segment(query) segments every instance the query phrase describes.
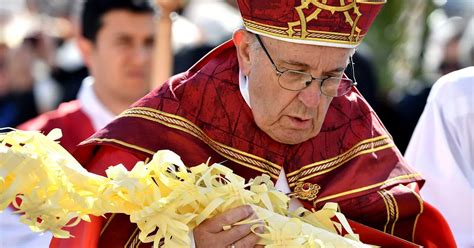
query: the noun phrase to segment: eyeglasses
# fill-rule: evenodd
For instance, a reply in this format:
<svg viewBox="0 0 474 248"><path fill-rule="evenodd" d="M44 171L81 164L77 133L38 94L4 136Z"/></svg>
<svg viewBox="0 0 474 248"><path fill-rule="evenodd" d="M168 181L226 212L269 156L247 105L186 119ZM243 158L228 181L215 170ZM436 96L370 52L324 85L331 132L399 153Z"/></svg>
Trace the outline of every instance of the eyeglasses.
<svg viewBox="0 0 474 248"><path fill-rule="evenodd" d="M257 39L271 63L273 68L276 72L278 79L279 85L284 89L292 91L300 91L306 88L311 85L313 81L317 81L320 83L320 87L321 93L327 96L332 97L337 97L342 96L349 92L352 87L357 85L355 78L354 67L352 57L351 55L350 59L350 63L352 70L352 74L354 78L354 81L350 79L342 77L330 77L318 78L314 77L310 74L305 72L287 69L283 70L278 69L265 46L264 46L262 41L260 37L256 34Z"/></svg>

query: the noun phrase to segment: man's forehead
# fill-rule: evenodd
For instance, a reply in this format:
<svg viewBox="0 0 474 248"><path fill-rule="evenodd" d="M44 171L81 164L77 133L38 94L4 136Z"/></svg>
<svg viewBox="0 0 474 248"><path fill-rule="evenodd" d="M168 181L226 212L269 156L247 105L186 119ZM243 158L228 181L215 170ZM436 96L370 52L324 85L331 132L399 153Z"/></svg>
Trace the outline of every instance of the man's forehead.
<svg viewBox="0 0 474 248"><path fill-rule="evenodd" d="M106 28L108 29L115 30L118 32L138 32L144 30L149 30L150 33L153 29L153 14L149 13L135 12L124 10L112 10L102 17L102 29Z"/></svg>

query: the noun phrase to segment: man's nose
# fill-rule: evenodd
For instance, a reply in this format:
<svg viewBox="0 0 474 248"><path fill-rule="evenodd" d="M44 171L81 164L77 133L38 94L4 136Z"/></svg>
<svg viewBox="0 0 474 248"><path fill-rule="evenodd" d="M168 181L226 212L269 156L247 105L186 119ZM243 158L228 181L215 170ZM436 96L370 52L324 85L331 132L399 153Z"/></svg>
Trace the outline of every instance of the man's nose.
<svg viewBox="0 0 474 248"><path fill-rule="evenodd" d="M138 47L133 50L135 50L133 54L133 61L138 64L142 64L147 62L149 60L152 53L147 47Z"/></svg>
<svg viewBox="0 0 474 248"><path fill-rule="evenodd" d="M302 103L308 107L315 107L319 105L321 97L321 92L320 85L318 82L314 81L309 86L299 92L298 97L298 98Z"/></svg>

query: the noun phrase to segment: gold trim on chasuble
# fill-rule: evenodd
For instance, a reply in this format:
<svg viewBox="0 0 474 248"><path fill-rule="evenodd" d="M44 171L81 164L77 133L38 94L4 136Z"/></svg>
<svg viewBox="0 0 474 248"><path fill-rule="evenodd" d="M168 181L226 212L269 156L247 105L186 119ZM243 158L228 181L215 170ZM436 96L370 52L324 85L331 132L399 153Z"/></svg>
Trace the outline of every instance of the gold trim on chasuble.
<svg viewBox="0 0 474 248"><path fill-rule="evenodd" d="M139 238L140 231L138 227L137 227L129 238L125 245L124 244L124 248L139 248L142 243ZM159 247L163 246L164 242L163 240L160 240L158 247ZM151 243L147 243L151 246L153 244Z"/></svg>
<svg viewBox="0 0 474 248"><path fill-rule="evenodd" d="M180 116L175 115L160 111L155 109L142 107L136 107L128 110L122 113L119 117L132 117L141 118L156 122L171 128L183 131L199 139L205 143L220 155L237 163L260 172L269 174L272 178L277 179L282 168L278 165L262 158L225 145L213 140L192 122Z"/></svg>
<svg viewBox="0 0 474 248"><path fill-rule="evenodd" d="M291 187L296 186L292 195L305 200L314 201L314 205L319 202L337 197L370 189L398 180L421 176L418 174L405 175L389 179L383 182L352 190L340 193L315 200L321 188L318 184L313 184L302 181L317 175L326 173L337 168L356 156L381 150L394 146L388 136L382 136L365 140L357 144L346 152L336 157L304 166L298 170L288 174L288 181ZM138 107L127 110L118 117L130 117L141 118L156 122L171 128L183 131L201 140L222 156L237 163L261 172L270 174L274 179L278 178L281 168L280 166L257 156L238 150L215 141L209 137L198 127L190 121L182 117L164 112L155 109L142 107ZM124 146L139 150L152 155L153 151L115 139L92 139L98 141L114 142ZM141 242L138 239L138 227L131 236L125 247L138 247ZM108 224L103 228L102 232L107 228ZM395 200L390 198L391 202Z"/></svg>
<svg viewBox="0 0 474 248"><path fill-rule="evenodd" d="M139 146L135 145L119 140L115 139L103 138L93 138L88 141L88 142L92 141L103 142L117 143L117 144L130 148L146 153L152 155L156 153L156 150L155 152L144 148Z"/></svg>
<svg viewBox="0 0 474 248"><path fill-rule="evenodd" d="M307 200L309 194L313 197L308 201L313 201L313 206L316 206L317 203L348 195L376 188L400 180L416 178L422 176L418 173L408 174L399 176L385 180L385 181L350 190L319 198L313 196L319 192L320 186L316 184L317 190L314 189L310 192L296 189L297 186L302 186L304 181L313 177L327 173L343 165L350 160L358 156L369 153L380 151L395 146L390 137L385 135L365 140L360 142L347 151L340 155L332 158L307 165L300 168L300 169L287 174L288 183L290 188L293 188L294 193L291 194L300 199ZM305 187L308 188L309 184Z"/></svg>
<svg viewBox="0 0 474 248"><path fill-rule="evenodd" d="M243 19L245 27L260 33L267 34L273 36L289 39L301 39L354 45L360 43L364 36L361 33L361 29L357 25L362 14L359 10L358 4L385 4L387 0L368 0L352 1L346 5L343 0L341 0L341 6L335 6L327 5L327 0L305 0L300 6L294 7L299 17L299 21L288 22L288 27L286 28L260 23L247 19ZM307 23L313 20L317 20L320 12L324 10L330 11L333 15L336 12L343 12L347 23L352 27L350 33L329 32L314 30L309 30L307 27ZM303 11L304 9L308 9L310 4L316 6L316 10L307 16L306 17ZM355 14L356 16L353 20L351 14Z"/></svg>
<svg viewBox="0 0 474 248"><path fill-rule="evenodd" d="M138 248L141 242L139 239L139 228L137 227L131 235L128 240L124 246L124 248Z"/></svg>
<svg viewBox="0 0 474 248"><path fill-rule="evenodd" d="M139 238L140 231L138 227L137 227L129 238L125 245L124 244L124 248L139 248L142 243ZM163 239L159 241L158 247L162 247L164 245L164 241ZM150 245L150 246L154 243L145 243Z"/></svg>
<svg viewBox="0 0 474 248"><path fill-rule="evenodd" d="M281 166L259 157L222 144L213 140L192 122L182 117L164 112L155 109L143 107L136 107L128 110L122 113L119 117L130 117L141 118L156 122L171 128L177 129L185 132L201 140L222 156L244 166L264 173L268 173L272 178L277 179L281 170ZM297 183L318 175L326 173L342 165L357 156L385 149L394 145L389 136L381 136L363 141L362 141L346 152L333 158L307 165L296 171L288 174L288 184L293 188ZM319 185L313 186L302 184L298 197L304 197L314 199L320 189ZM381 185L392 180L388 180L379 184ZM309 187L307 191L306 187Z"/></svg>
<svg viewBox="0 0 474 248"><path fill-rule="evenodd" d="M413 173L415 174L411 174L403 175L388 179L382 182L354 189L347 191L342 192L324 197L318 199L314 201L313 205L316 205L317 203L325 201L344 196L376 188L381 187L381 186L395 182L399 180L411 179L416 178L422 176L418 173Z"/></svg>
<svg viewBox="0 0 474 248"><path fill-rule="evenodd" d="M324 174L337 168L344 164L348 161L360 155L374 152L382 150L391 147L395 146L392 141L389 137L385 135L361 141L350 149L342 154L326 160L320 161L304 166L297 170L287 174L288 178L288 182L290 187L294 187L298 181L303 181L308 179L319 175Z"/></svg>
<svg viewBox="0 0 474 248"><path fill-rule="evenodd" d="M396 199L393 194L386 190L377 191L384 203L386 208L386 212L387 219L382 232L388 233L394 236L395 226L397 221L399 217L399 211ZM417 223L420 215L422 214L424 210L423 205L423 201L420 195L411 189L407 187L405 187L409 193L413 194L416 199L418 200L420 209L414 220L412 230L411 241L414 242Z"/></svg>
<svg viewBox="0 0 474 248"><path fill-rule="evenodd" d="M383 232L393 235L396 222L397 222L399 216L399 212L397 203L395 198L392 193L386 190L382 190L377 192L379 194L383 201L386 207L387 213L387 220L384 226ZM389 228L389 232L387 231L387 227Z"/></svg>
<svg viewBox="0 0 474 248"><path fill-rule="evenodd" d="M416 240L415 239L415 234L418 220L420 215L423 213L424 209L423 204L423 200L420 195L413 190L409 188L408 189L416 198L420 204L420 208L419 212L416 217L414 221L412 233L412 241Z"/></svg>
<svg viewBox="0 0 474 248"><path fill-rule="evenodd" d="M107 229L110 224L112 220L117 215L114 213L108 218L107 219L106 224L103 226L100 232L100 235L98 236L102 236L102 235L106 229Z"/></svg>

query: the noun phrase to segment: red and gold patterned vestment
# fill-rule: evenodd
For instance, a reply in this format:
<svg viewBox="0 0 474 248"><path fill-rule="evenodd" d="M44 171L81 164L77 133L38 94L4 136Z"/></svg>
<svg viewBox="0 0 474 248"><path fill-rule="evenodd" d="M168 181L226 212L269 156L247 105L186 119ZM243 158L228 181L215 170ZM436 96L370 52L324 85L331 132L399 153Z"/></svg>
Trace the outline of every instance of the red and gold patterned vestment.
<svg viewBox="0 0 474 248"><path fill-rule="evenodd" d="M78 159L89 171L103 175L108 166L121 163L130 169L138 160L148 160L157 150L168 149L178 153L186 165L193 166L208 161L222 163L247 179L266 173L275 181L284 167L290 188L295 196L301 200L307 208L319 208L329 201L338 202L344 215L354 221L352 225L361 236L361 241L386 247L416 247L416 245L448 247L454 245L450 230L443 218L437 211L422 200L417 191L424 184L421 176L406 165L405 161L374 112L355 89L345 96L333 99L320 133L316 137L297 145L287 145L276 142L256 126L250 109L242 97L239 87L239 69L233 42L229 41L213 51L185 73L172 77L165 86L150 93L124 112L112 123L81 144L75 154ZM66 240L54 239L52 247L69 247L73 246L90 247L136 247L151 246L138 241L138 228L129 222L128 216L114 215L107 218L98 217L91 223L82 223L70 231L77 237Z"/></svg>

